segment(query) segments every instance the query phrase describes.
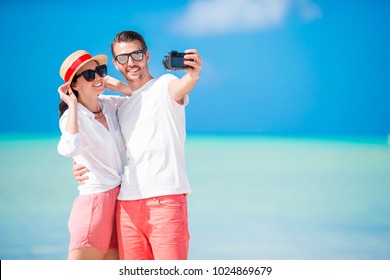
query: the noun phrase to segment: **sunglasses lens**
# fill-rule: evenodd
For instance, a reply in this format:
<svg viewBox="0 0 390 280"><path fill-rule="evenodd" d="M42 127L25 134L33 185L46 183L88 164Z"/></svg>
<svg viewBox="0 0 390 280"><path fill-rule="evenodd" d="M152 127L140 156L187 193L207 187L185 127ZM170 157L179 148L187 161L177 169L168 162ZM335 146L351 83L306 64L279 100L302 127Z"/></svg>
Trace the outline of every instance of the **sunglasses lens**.
<svg viewBox="0 0 390 280"><path fill-rule="evenodd" d="M87 70L82 73L82 74L86 81L90 82L94 80L95 78L95 71L93 70Z"/></svg>
<svg viewBox="0 0 390 280"><path fill-rule="evenodd" d="M105 77L107 74L107 66L105 65L101 65L99 66L95 69L95 70L97 74L101 77Z"/></svg>
<svg viewBox="0 0 390 280"><path fill-rule="evenodd" d="M139 50L134 52L126 54L121 54L117 56L116 55L116 60L122 65L127 63L129 59L129 56L131 56L132 60L135 61L140 61L144 58L143 57L144 50Z"/></svg>
<svg viewBox="0 0 390 280"><path fill-rule="evenodd" d="M128 55L126 54L120 54L122 55L118 55L116 58L116 59L118 62L119 63L123 65L124 64L128 62Z"/></svg>
<svg viewBox="0 0 390 280"><path fill-rule="evenodd" d="M138 61L142 60L143 56L143 51L137 51L129 54L131 55L131 56L134 61Z"/></svg>

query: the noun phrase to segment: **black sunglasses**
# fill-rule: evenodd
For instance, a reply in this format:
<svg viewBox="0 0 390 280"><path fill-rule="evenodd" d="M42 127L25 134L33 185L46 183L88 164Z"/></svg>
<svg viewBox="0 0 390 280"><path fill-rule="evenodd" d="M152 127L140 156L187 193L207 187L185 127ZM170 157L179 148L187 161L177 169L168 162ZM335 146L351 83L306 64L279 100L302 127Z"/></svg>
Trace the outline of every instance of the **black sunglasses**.
<svg viewBox="0 0 390 280"><path fill-rule="evenodd" d="M144 49L142 50L138 50L130 53L124 54L120 54L116 56L115 55L115 60L120 64L122 65L127 63L129 59L130 55L134 61L140 61L143 59L143 55L147 50L148 49Z"/></svg>
<svg viewBox="0 0 390 280"><path fill-rule="evenodd" d="M105 77L107 74L107 67L104 63L104 65L100 65L95 68L95 70L90 69L86 70L79 74L75 76L73 80L76 81L79 77L83 76L84 77L86 81L91 82L95 79L95 73L99 75L101 77Z"/></svg>

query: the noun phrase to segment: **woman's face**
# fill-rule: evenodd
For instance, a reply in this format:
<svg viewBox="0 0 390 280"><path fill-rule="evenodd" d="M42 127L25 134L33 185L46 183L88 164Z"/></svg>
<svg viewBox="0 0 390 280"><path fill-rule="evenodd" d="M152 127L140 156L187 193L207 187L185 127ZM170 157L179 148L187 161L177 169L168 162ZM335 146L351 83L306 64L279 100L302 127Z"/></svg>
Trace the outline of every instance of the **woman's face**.
<svg viewBox="0 0 390 280"><path fill-rule="evenodd" d="M79 95L79 96L96 95L96 96L104 92L104 77L100 77L96 72L95 74L95 78L93 81L89 82L82 76L78 77L76 81L74 83L72 87L74 89L78 91ZM97 62L95 61L90 61L84 65L77 71L76 76L87 70L95 70L97 66L99 66Z"/></svg>

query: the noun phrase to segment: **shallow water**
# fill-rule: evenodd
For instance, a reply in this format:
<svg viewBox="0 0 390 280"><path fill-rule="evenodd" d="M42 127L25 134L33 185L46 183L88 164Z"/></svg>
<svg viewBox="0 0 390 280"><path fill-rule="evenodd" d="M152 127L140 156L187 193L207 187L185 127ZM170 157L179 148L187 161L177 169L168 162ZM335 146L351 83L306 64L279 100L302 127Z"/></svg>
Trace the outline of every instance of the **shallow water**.
<svg viewBox="0 0 390 280"><path fill-rule="evenodd" d="M189 136L186 145L187 169L193 192L189 197L189 217L191 238L189 259L390 259L390 148L383 140L349 139L316 139L292 138L205 136ZM0 259L66 259L68 243L67 218L74 198L77 194L76 184L72 177L70 159L59 156L56 151L57 137L39 136L26 138L21 137L1 136L0 141Z"/></svg>

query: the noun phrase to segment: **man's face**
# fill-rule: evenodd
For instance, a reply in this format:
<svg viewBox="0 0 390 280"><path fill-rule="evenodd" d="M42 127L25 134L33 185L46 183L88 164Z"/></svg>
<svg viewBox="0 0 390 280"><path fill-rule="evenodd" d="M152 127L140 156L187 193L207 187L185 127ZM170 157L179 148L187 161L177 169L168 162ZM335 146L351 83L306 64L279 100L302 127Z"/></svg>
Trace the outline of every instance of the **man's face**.
<svg viewBox="0 0 390 280"><path fill-rule="evenodd" d="M148 63L150 59L150 54L147 50L140 61L136 61L129 55L127 63L121 64L114 58L113 62L117 70L121 72L123 76L127 81L134 91L151 79L148 67ZM115 56L122 54L128 54L137 51L142 50L142 46L140 41L134 39L134 41L117 43L113 46Z"/></svg>

